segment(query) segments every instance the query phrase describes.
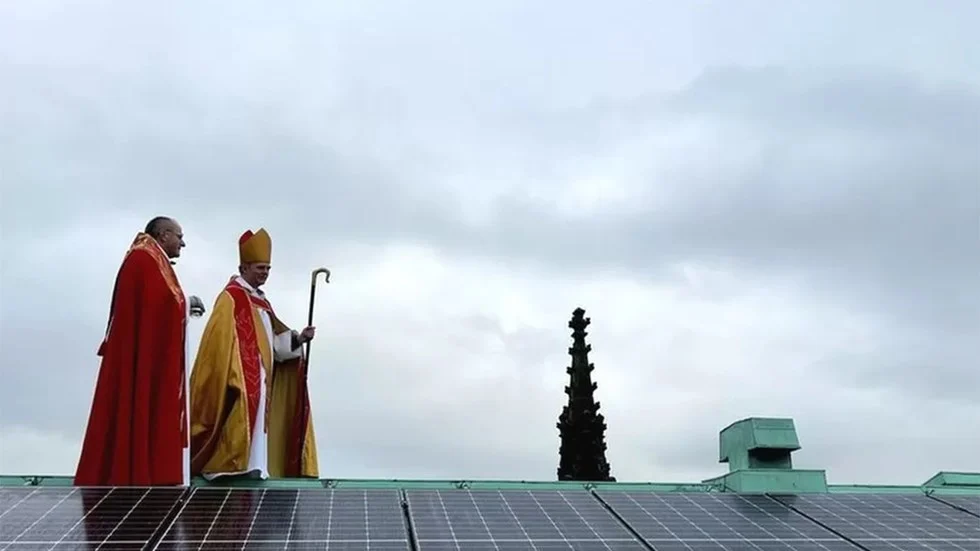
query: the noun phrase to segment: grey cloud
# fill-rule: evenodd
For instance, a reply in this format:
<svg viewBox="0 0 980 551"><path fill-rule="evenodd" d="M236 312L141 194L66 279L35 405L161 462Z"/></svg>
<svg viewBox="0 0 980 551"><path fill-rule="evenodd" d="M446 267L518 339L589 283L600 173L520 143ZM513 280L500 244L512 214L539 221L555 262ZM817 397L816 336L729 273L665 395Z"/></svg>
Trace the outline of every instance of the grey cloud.
<svg viewBox="0 0 980 551"><path fill-rule="evenodd" d="M967 147L978 140L977 120L980 115L980 99L975 88L966 83L931 84L908 72L870 67L859 68L843 66L823 69L774 67L752 70L730 67L720 67L707 70L682 93L668 103L671 112L688 113L709 113L730 117L750 126L766 126L782 133L790 132L805 137L825 132L835 135L857 135L861 137L911 140L915 143L937 143Z"/></svg>
<svg viewBox="0 0 980 551"><path fill-rule="evenodd" d="M942 327L931 331L913 331L906 328L893 326L891 338L897 343L890 355L886 352L837 354L814 364L811 368L839 374L841 380L859 388L872 389L890 389L897 392L909 392L911 388L916 393L949 402L975 407L980 412L980 402L977 397L980 380L975 369L975 359L978 337L976 332L944 332ZM885 353L887 360L880 358Z"/></svg>
<svg viewBox="0 0 980 551"><path fill-rule="evenodd" d="M912 325L928 332L933 353L946 346L963 352L980 338L980 233L980 95L909 93L915 86L888 78L880 82L863 76L864 93L848 78L820 83L821 94L785 94L766 98L767 90L807 90L773 72L727 71L711 78L718 97L728 94L746 100L757 89L764 99L748 113L739 113L752 127L770 127L770 131L753 135L764 142L763 154L742 173L712 174L712 184L682 197L666 210L623 217L568 223L536 205L511 200L499 206L498 222L490 234L457 239L457 251L481 244L503 256L517 253L534 260L549 259L556 268L584 270L604 265L625 265L655 279L670 261L728 262L748 271L770 271L800 278L818 295L876 313L895 334ZM887 151L886 156L864 160L843 149L824 164L815 164L799 154L807 141L824 137L807 127L806 120L834 128L833 136L855 131L866 133L871 148ZM935 386L948 386L949 380L980 385L966 353L933 354ZM731 110L711 103L703 81L682 101L708 112ZM879 114L850 125L844 113L858 113L870 96ZM940 144L906 131L914 121L924 121L929 138L942 137ZM787 105L792 105L798 124L784 124ZM886 368L895 375L912 360L903 360ZM898 89L896 103L888 107L889 91ZM888 122L886 113L896 113L902 120ZM760 105L774 105L774 112L766 112ZM710 164L710 158L689 161ZM938 125L949 121L946 133Z"/></svg>
<svg viewBox="0 0 980 551"><path fill-rule="evenodd" d="M49 315L44 321L34 323L4 319L0 339L8 359L4 369L5 388L0 409L3 424L22 425L66 437L77 438L84 429L94 387L93 372L86 368L97 364L96 350L101 337L96 330L70 331L65 328L85 326L92 328L91 319L77 320L46 307ZM54 362L40 360L50 357L55 349L70 350L84 358L60 357ZM42 299L41 304L50 304ZM56 395L54 401L48 400Z"/></svg>

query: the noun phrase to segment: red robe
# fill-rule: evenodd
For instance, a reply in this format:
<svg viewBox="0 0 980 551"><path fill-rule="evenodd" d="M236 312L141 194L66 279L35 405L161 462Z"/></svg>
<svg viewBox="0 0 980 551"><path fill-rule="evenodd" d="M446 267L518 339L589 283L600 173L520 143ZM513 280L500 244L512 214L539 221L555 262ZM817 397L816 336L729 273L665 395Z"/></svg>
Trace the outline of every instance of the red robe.
<svg viewBox="0 0 980 551"><path fill-rule="evenodd" d="M187 444L187 426L185 394L185 339L186 309L184 295L168 257L152 237L141 233L136 238L124 259L116 279L106 336L98 352L102 359L91 411L74 482L79 486L183 485L183 450Z"/></svg>

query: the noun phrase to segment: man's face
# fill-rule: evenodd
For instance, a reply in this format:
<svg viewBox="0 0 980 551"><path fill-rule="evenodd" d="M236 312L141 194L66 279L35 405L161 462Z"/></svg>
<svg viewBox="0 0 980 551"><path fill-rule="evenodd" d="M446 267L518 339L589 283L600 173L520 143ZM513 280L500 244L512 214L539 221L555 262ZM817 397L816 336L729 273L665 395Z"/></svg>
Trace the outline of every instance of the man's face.
<svg viewBox="0 0 980 551"><path fill-rule="evenodd" d="M182 227L175 221L171 221L166 223L158 239L159 243L169 258L176 258L180 256L181 250L185 245L183 238Z"/></svg>
<svg viewBox="0 0 980 551"><path fill-rule="evenodd" d="M256 262L243 265L240 269L241 275L244 280L257 289L267 281L271 269L271 265L267 263L260 263Z"/></svg>

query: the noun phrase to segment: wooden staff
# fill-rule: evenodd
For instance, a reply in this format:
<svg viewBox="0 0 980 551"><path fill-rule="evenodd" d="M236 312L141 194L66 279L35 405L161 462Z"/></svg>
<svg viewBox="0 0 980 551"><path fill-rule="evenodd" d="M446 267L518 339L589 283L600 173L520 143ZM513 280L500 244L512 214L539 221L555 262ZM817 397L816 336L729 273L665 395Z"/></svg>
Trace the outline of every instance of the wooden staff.
<svg viewBox="0 0 980 551"><path fill-rule="evenodd" d="M308 425L310 410L310 405L308 388L309 360L312 341L307 341L305 362L300 360L302 370L300 394L298 398L298 410L293 422L292 432L294 440L294 451L287 467L288 476L300 476L302 469L302 462L305 452L305 436ZM311 289L308 322L307 327L313 326L313 316L317 276L321 273L325 274L325 282L329 283L330 271L326 268L321 267L312 272L311 281Z"/></svg>
<svg viewBox="0 0 980 551"><path fill-rule="evenodd" d="M313 270L311 277L311 288L309 309L308 322L307 327L313 326L314 303L318 275L323 273L325 283L329 283L331 273L329 269L323 267ZM308 368L312 341L308 341L306 344L306 357L305 361L307 368L305 372L307 375L309 371Z"/></svg>

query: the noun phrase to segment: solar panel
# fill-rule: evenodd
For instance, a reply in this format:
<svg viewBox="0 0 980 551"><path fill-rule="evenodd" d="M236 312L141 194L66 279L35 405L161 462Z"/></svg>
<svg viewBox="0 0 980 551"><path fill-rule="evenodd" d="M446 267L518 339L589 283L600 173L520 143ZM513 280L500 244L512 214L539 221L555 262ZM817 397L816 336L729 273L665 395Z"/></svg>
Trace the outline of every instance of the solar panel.
<svg viewBox="0 0 980 551"><path fill-rule="evenodd" d="M852 551L855 546L768 497L760 496L717 493L665 493L620 491L596 492L621 518L658 550L736 550L753 549L757 551L799 550Z"/></svg>
<svg viewBox="0 0 980 551"><path fill-rule="evenodd" d="M409 549L407 528L398 490L290 489L196 488L165 532L156 549L216 548L325 549L394 551Z"/></svg>
<svg viewBox="0 0 980 551"><path fill-rule="evenodd" d="M0 487L0 518L10 509L36 490L35 488L25 487Z"/></svg>
<svg viewBox="0 0 980 551"><path fill-rule="evenodd" d="M0 549L20 549L35 548L46 549L79 546L117 550L142 548L154 535L167 516L175 507L184 491L180 488L3 488L0 495Z"/></svg>
<svg viewBox="0 0 980 551"><path fill-rule="evenodd" d="M980 516L980 496L937 495L932 495L933 498L971 512L972 514Z"/></svg>
<svg viewBox="0 0 980 551"><path fill-rule="evenodd" d="M916 549L974 551L980 548L980 523L977 518L921 494L814 494L816 495L779 496L779 500L870 550Z"/></svg>
<svg viewBox="0 0 980 551"><path fill-rule="evenodd" d="M540 551L560 549L621 551L647 549L616 520L590 493L585 491L451 490L409 490L407 495L416 545L419 551L462 550L497 550L536 549Z"/></svg>

